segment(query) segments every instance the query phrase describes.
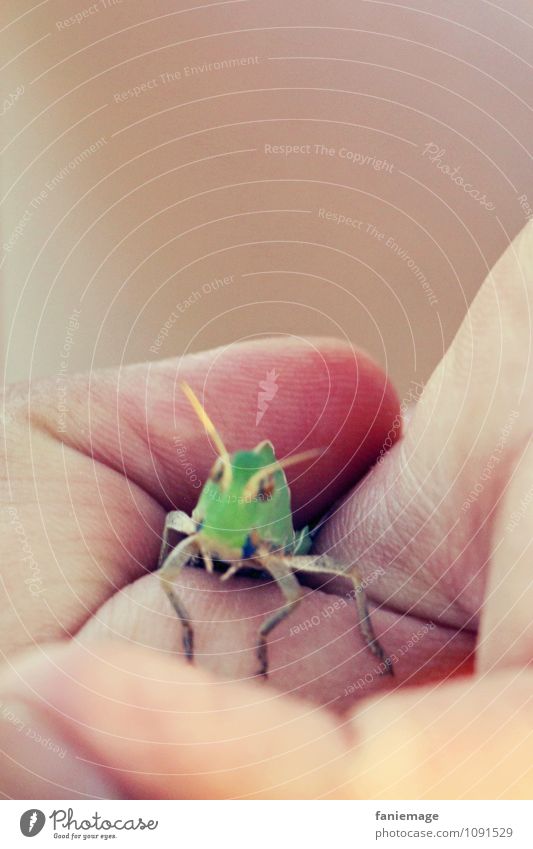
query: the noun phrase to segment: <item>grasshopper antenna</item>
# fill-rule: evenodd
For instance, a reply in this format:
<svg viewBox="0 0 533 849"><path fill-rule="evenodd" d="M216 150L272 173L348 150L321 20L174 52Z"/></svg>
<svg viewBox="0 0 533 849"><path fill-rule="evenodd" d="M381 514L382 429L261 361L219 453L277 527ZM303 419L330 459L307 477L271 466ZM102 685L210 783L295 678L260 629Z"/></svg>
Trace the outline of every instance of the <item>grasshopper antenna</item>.
<svg viewBox="0 0 533 849"><path fill-rule="evenodd" d="M285 458L281 460L276 460L270 464L261 468L250 477L246 484L243 494L246 497L252 497L252 493L259 487L261 481L269 474L278 470L287 468L318 456L322 453L323 449L311 449Z"/></svg>
<svg viewBox="0 0 533 849"><path fill-rule="evenodd" d="M219 456L224 466L226 487L229 484L231 477L231 464L229 454L225 446L223 441L213 423L196 395L190 386L185 382L180 383L181 388L204 427L206 432L211 438L217 450Z"/></svg>

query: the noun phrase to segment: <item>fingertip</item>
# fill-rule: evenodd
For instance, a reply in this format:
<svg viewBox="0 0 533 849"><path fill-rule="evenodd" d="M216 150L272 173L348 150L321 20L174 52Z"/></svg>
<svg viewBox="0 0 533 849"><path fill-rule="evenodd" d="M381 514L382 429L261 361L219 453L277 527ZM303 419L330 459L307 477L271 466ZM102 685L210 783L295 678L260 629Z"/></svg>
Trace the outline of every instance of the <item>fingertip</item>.
<svg viewBox="0 0 533 849"><path fill-rule="evenodd" d="M359 478L383 451L399 437L398 417L399 402L395 391L383 370L366 354L345 341L332 338L313 337L302 339L266 339L210 351L179 362L175 371L169 363L160 365L159 383L156 422L148 423L154 455L164 471L160 481L166 489L165 499L185 498L191 508L198 494L187 482L187 473L203 480L216 455L176 386L182 378L191 384L230 451L251 447L266 439L273 441L278 458L317 447L325 448L324 455L313 466L294 469L289 475L295 508L302 508L301 522L320 514L326 506ZM167 448L172 435L183 442L187 468Z"/></svg>

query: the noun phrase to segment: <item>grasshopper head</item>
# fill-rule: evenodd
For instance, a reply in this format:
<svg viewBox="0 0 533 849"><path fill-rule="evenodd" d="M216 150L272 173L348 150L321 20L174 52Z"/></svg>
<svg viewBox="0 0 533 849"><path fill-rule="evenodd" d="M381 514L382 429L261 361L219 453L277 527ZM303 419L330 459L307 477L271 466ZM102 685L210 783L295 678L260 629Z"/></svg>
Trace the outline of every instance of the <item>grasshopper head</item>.
<svg viewBox="0 0 533 849"><path fill-rule="evenodd" d="M218 554L225 559L229 551L234 558L247 558L252 556L259 542L266 542L282 549L291 542L294 535L290 502L290 492L284 470L288 466L316 456L320 452L312 450L277 461L272 443L267 440L260 443L252 450L236 452L230 455L210 419L191 389L183 383L184 391L212 439L218 451L218 455L192 514L204 542L214 557Z"/></svg>
<svg viewBox="0 0 533 849"><path fill-rule="evenodd" d="M272 471L269 466L276 461L273 448L269 442L251 451L239 451L225 458L219 456L212 468L192 517L198 522L201 533L212 549L222 551L231 550L235 556L251 556L255 547L254 540L267 537L274 512L284 508L281 502L286 502L286 512L290 516L290 496L283 470Z"/></svg>

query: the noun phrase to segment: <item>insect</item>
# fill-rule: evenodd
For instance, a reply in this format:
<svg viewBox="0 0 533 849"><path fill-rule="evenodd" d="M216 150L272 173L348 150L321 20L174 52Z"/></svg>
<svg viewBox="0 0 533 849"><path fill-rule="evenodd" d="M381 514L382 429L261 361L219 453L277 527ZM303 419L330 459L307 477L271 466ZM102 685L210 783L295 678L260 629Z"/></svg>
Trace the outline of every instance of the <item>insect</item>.
<svg viewBox="0 0 533 849"><path fill-rule="evenodd" d="M190 386L184 383L181 387L216 448L218 455L191 517L181 511L172 511L166 516L158 565L161 584L181 622L184 653L188 660L193 660L193 628L190 617L176 590L175 582L180 572L192 558L201 558L207 571L213 573L215 564L222 566L221 580L226 581L241 569L251 570L255 574L267 573L276 581L284 600L282 606L265 620L259 629L257 647L258 675L268 676L267 637L276 626L296 608L303 595L297 576L344 577L352 583L362 635L368 647L380 661L384 672L393 674L392 664L375 635L367 606L363 582L355 565L340 566L331 557L322 555L309 556L312 541L309 527L294 531L290 502L290 492L284 469L315 457L318 451L304 452L278 460L272 443L266 439L251 450L237 451L230 455L213 423ZM169 538L172 531L186 536L175 547L171 546Z"/></svg>

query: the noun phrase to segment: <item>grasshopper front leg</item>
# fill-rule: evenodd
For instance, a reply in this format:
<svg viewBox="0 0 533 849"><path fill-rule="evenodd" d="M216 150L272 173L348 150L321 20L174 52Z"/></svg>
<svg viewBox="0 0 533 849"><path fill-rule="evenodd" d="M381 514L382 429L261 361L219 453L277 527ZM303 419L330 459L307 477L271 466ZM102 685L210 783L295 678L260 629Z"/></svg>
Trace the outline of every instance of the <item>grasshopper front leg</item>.
<svg viewBox="0 0 533 849"><path fill-rule="evenodd" d="M158 568L161 568L170 550L169 537L170 531L174 531L188 536L196 532L196 522L183 511L172 511L167 514L165 521L162 538L162 542L158 562Z"/></svg>
<svg viewBox="0 0 533 849"><path fill-rule="evenodd" d="M196 535L187 538L179 543L166 558L159 573L161 584L182 624L183 632L183 647L186 658L191 662L193 658L193 631L189 616L173 585L174 581L193 554L198 551L198 543Z"/></svg>
<svg viewBox="0 0 533 849"><path fill-rule="evenodd" d="M266 619L259 629L259 637L257 647L257 655L259 662L259 669L257 674L268 678L268 666L267 637L274 628L296 608L302 597L302 590L295 576L289 559L266 553L258 554L254 559L273 577L282 593L285 600L284 605Z"/></svg>

